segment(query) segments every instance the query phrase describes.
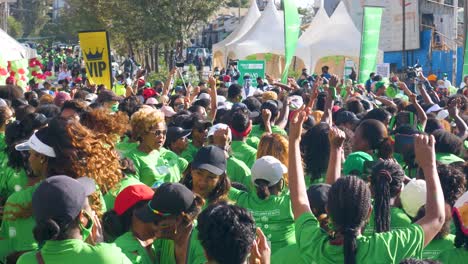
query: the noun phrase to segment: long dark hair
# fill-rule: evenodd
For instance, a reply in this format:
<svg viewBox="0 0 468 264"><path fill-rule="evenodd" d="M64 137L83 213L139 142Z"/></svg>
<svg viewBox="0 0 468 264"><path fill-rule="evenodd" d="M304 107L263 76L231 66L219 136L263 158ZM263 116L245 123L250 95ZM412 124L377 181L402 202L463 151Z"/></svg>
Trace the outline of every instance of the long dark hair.
<svg viewBox="0 0 468 264"><path fill-rule="evenodd" d="M307 173L311 177L311 181L321 178L322 174L327 170L329 158L330 150L330 146L328 138L329 129L329 125L325 123L319 123L306 132L301 141L301 145L303 152L303 156L305 164L305 169Z"/></svg>
<svg viewBox="0 0 468 264"><path fill-rule="evenodd" d="M356 264L356 256L357 244L356 239L360 229L363 227L367 219L369 211L371 207L371 193L366 183L357 177L353 176L347 176L339 179L334 183L330 189L328 196L328 209L335 228L335 231L342 234L344 238L344 264Z"/></svg>
<svg viewBox="0 0 468 264"><path fill-rule="evenodd" d="M102 224L106 237L106 242L111 242L126 232L130 230L133 215L135 210L147 205L148 201L147 200L143 200L138 202L130 208L125 211L122 215L118 215L114 210L107 211L103 216L102 220Z"/></svg>
<svg viewBox="0 0 468 264"><path fill-rule="evenodd" d="M262 200L268 199L269 198L271 194L269 193L274 192L275 189L281 189L281 185L285 183L284 182L282 179L277 183L274 185L270 187L268 181L260 179L256 179L258 180L255 180L256 193L258 197Z"/></svg>
<svg viewBox="0 0 468 264"><path fill-rule="evenodd" d="M209 204L221 201L227 200L227 195L231 186L230 180L229 179L225 173L217 177L219 177L220 178L217 185L208 196L207 201ZM193 190L193 179L191 173L189 173L182 179L181 183L187 187L188 189Z"/></svg>
<svg viewBox="0 0 468 264"><path fill-rule="evenodd" d="M374 199L375 230L376 233L378 233L390 231L390 199L398 195L402 187L405 174L401 166L397 163L389 161L381 161L372 168L371 179L371 187L373 191Z"/></svg>

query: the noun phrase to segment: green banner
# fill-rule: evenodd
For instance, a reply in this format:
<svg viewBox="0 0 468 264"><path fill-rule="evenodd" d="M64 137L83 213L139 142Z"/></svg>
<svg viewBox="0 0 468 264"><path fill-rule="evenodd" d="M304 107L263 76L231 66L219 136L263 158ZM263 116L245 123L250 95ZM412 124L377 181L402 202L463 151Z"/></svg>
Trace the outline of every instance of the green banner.
<svg viewBox="0 0 468 264"><path fill-rule="evenodd" d="M364 6L363 26L361 44L361 48L359 66L359 82L364 83L369 77L370 73L376 70L378 50L379 45L381 22L382 17L383 9L382 7L374 7Z"/></svg>
<svg viewBox="0 0 468 264"><path fill-rule="evenodd" d="M238 63L238 69L240 73L240 77L238 81L238 85L243 85L244 81L243 78L245 74L249 74L251 76L252 80L252 86L255 87L257 86L257 82L256 78L258 77L265 78L265 61L261 60L239 60Z"/></svg>
<svg viewBox="0 0 468 264"><path fill-rule="evenodd" d="M287 84L287 79L290 66L294 55L296 50L297 44L299 38L301 21L300 20L297 7L294 0L283 0L284 10L284 21L285 43L285 68L282 77L282 82Z"/></svg>

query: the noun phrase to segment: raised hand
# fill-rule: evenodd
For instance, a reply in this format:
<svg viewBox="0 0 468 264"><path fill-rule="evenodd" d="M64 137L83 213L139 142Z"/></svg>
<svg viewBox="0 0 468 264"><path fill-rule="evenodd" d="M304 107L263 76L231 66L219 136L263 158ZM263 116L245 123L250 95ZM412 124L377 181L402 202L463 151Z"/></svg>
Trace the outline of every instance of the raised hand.
<svg viewBox="0 0 468 264"><path fill-rule="evenodd" d="M332 87L336 87L339 81L338 77L336 75L332 75L329 81L329 86Z"/></svg>
<svg viewBox="0 0 468 264"><path fill-rule="evenodd" d="M266 237L263 233L260 228L257 228L256 231L257 238L254 241L254 245L252 246L251 253L249 261L250 264L258 264L256 263L265 264L269 264L270 260L271 250L268 244Z"/></svg>
<svg viewBox="0 0 468 264"><path fill-rule="evenodd" d="M297 110L290 121L289 132L289 139L293 141L300 141L300 140L302 133L302 126L304 122L307 118L307 114L306 110L304 106L303 106Z"/></svg>
<svg viewBox="0 0 468 264"><path fill-rule="evenodd" d="M415 150L415 158L418 165L422 168L429 168L434 167L434 169L436 165L435 154L435 140L433 136L422 135L419 135L415 136L415 142L414 146Z"/></svg>
<svg viewBox="0 0 468 264"><path fill-rule="evenodd" d="M335 148L341 148L346 138L346 136L344 132L340 129L336 127L331 127L329 133L329 139L330 145L334 147Z"/></svg>
<svg viewBox="0 0 468 264"><path fill-rule="evenodd" d="M216 87L216 78L215 78L212 76L210 76L208 80L209 87L212 89L215 89Z"/></svg>
<svg viewBox="0 0 468 264"><path fill-rule="evenodd" d="M461 100L460 98L456 98L449 103L448 108L449 113L450 117L455 118L453 117L459 116L461 105Z"/></svg>

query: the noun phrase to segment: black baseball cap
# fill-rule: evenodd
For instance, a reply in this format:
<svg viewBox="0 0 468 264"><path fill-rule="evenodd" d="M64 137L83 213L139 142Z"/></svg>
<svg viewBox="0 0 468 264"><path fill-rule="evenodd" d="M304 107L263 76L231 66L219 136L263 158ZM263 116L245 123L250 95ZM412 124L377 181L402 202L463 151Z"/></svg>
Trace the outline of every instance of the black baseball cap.
<svg viewBox="0 0 468 264"><path fill-rule="evenodd" d="M253 111L255 112L250 111L248 107L243 103L234 103L231 109L231 113L233 113L237 111L242 111L248 114L249 116L249 118L255 118L259 116L260 114L259 112Z"/></svg>
<svg viewBox="0 0 468 264"><path fill-rule="evenodd" d="M146 223L153 222L158 219L162 217L177 215L181 214L183 212L187 212L192 206L194 202L195 196L192 191L185 186L179 183L165 183L157 188L150 202L145 206L136 211L136 216L142 221Z"/></svg>
<svg viewBox="0 0 468 264"><path fill-rule="evenodd" d="M64 175L50 177L42 181L33 194L32 201L33 215L37 223L38 222L42 222L52 218L59 226L63 227L72 222L78 216L82 209L88 196L92 194L96 189L96 185L93 179L85 177L80 178L77 180Z"/></svg>
<svg viewBox="0 0 468 264"><path fill-rule="evenodd" d="M226 172L226 163L227 163L225 154L224 150L216 146L208 146L200 149L197 153L192 163L192 169L203 169L208 171L218 176L219 176Z"/></svg>
<svg viewBox="0 0 468 264"><path fill-rule="evenodd" d="M360 121L354 113L349 111L342 111L337 114L335 123L337 126L351 122L354 123L356 123Z"/></svg>
<svg viewBox="0 0 468 264"><path fill-rule="evenodd" d="M184 129L180 127L168 127L166 136L166 140L167 144L170 144L174 142L180 138L183 138L188 136L191 134L191 130L187 129Z"/></svg>
<svg viewBox="0 0 468 264"><path fill-rule="evenodd" d="M324 213L325 211L326 204L328 203L328 194L331 187L331 185L327 184L313 184L315 185L311 185L307 191L307 194L309 201L311 209L313 208L317 209L320 213Z"/></svg>

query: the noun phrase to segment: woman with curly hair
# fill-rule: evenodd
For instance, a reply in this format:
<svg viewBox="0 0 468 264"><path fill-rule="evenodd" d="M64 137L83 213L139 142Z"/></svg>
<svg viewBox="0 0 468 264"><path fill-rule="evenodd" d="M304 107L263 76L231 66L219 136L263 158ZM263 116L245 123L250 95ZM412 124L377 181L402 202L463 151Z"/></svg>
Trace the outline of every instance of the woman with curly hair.
<svg viewBox="0 0 468 264"><path fill-rule="evenodd" d="M129 118L127 114L123 112L119 112L113 113L109 110L104 108L97 108L83 114L81 121L82 124L96 133L102 133L108 135L115 142L119 142L122 136L128 131L129 127Z"/></svg>
<svg viewBox="0 0 468 264"><path fill-rule="evenodd" d="M136 172L135 177L145 184L151 187L156 183L171 182L179 182L183 171L187 168L188 164L186 160L179 158L177 154L163 147L166 137L166 133L167 129L163 113L152 108L143 108L132 115L130 122L132 131L132 138L138 141L138 145L136 147L124 152L123 155L129 158L133 161Z"/></svg>
<svg viewBox="0 0 468 264"><path fill-rule="evenodd" d="M60 119L54 119L45 127L33 134L27 142L17 145L16 149L22 151L29 150L29 166L36 183L32 186L10 196L5 206L3 220L0 234L4 239L0 241L0 258L3 259L9 255L14 258L18 257L21 253L37 248L37 244L32 236L32 231L34 224L32 217L32 195L41 180L54 175L68 175L73 178L80 178L86 176L94 179L103 194L117 183L121 176L118 157L113 150L113 143L104 135L95 135L76 121ZM92 209L98 214L106 210L99 192L95 192L89 198Z"/></svg>

